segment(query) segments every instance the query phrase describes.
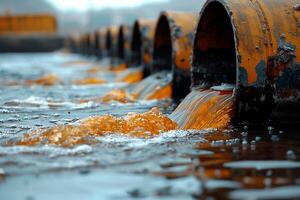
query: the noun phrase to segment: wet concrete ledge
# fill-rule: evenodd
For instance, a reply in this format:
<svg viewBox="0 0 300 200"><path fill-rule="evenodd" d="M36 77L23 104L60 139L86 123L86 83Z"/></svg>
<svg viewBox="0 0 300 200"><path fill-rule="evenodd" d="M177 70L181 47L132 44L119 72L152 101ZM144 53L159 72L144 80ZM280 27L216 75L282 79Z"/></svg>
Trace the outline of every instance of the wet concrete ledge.
<svg viewBox="0 0 300 200"><path fill-rule="evenodd" d="M52 35L6 35L4 36L0 36L0 53L15 52L49 52L57 50L63 47L65 38L60 36Z"/></svg>

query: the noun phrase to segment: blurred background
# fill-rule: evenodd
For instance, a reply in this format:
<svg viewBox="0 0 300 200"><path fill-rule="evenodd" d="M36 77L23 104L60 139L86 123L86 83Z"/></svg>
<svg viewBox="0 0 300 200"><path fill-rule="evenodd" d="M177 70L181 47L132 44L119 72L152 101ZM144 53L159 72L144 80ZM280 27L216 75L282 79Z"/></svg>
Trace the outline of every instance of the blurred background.
<svg viewBox="0 0 300 200"><path fill-rule="evenodd" d="M132 24L136 18L153 18L157 17L160 11L165 10L188 11L200 11L202 0L191 0L187 1L183 0L128 0L124 1L116 0L0 0L0 15L10 15L32 13L36 14L41 13L53 14L57 17L58 30L58 34L65 35L90 31L94 30L102 26L107 26L113 24L117 25L121 23Z"/></svg>

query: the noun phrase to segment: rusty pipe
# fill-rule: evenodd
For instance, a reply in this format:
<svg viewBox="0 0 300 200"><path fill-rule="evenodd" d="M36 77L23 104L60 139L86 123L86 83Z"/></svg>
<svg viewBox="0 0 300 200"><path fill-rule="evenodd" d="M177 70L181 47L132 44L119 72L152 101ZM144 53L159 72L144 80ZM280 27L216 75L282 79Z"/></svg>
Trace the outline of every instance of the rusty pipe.
<svg viewBox="0 0 300 200"><path fill-rule="evenodd" d="M298 0L207 0L200 13L194 44L192 63L192 78L193 86L206 88L223 83L235 84L236 88L236 119L242 120L259 121L270 119L279 119L288 121L292 119L299 121L300 115L300 68L299 64L300 58L300 12L296 8Z"/></svg>
<svg viewBox="0 0 300 200"><path fill-rule="evenodd" d="M173 97L177 100L181 99L189 93L189 89L191 84L190 79L190 70L191 66L190 61L190 57L192 53L192 49L194 36L194 32L196 28L197 24L197 14L188 12L162 12L158 20L155 33L154 41L153 60L153 64L151 70L152 73L164 70L172 71L173 75L173 81L172 85L173 89Z"/></svg>
<svg viewBox="0 0 300 200"><path fill-rule="evenodd" d="M106 33L105 42L106 56L110 58L111 62L111 65L117 65L117 49L118 37L119 27L117 26L111 26L107 28Z"/></svg>
<svg viewBox="0 0 300 200"><path fill-rule="evenodd" d="M130 66L141 66L142 64L143 70L143 76L146 77L150 74L150 66L152 61L153 45L154 33L156 24L156 20L137 19L134 23L132 31L131 39L130 44Z"/></svg>
<svg viewBox="0 0 300 200"><path fill-rule="evenodd" d="M131 28L129 26L125 25L120 25L118 34L117 47L117 60L118 58L120 63L124 63L127 65L129 62L130 44L130 32Z"/></svg>

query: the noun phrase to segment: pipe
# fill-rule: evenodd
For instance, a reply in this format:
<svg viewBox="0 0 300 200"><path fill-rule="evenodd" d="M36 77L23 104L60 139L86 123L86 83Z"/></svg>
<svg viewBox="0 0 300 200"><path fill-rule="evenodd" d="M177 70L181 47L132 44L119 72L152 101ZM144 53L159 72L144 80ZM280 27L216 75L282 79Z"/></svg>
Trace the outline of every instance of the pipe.
<svg viewBox="0 0 300 200"><path fill-rule="evenodd" d="M140 19L135 21L133 26L130 45L130 66L135 67L133 66L138 66L142 65L143 67L143 76L146 77L150 74L150 67L152 60L153 49L153 45L154 33L156 24L156 20L150 20Z"/></svg>
<svg viewBox="0 0 300 200"><path fill-rule="evenodd" d="M106 56L111 58L111 63L112 65L116 65L120 63L117 63L117 43L118 37L119 27L115 26L110 26L112 27L108 27L106 31L106 39L105 44L106 54L107 52Z"/></svg>
<svg viewBox="0 0 300 200"><path fill-rule="evenodd" d="M194 44L192 63L192 82L194 86L206 88L223 83L236 84L236 114L235 119L239 121L249 121L260 122L268 119L281 120L287 121L292 120L300 121L300 67L299 63L300 59L300 12L296 8L297 0L207 0L200 13Z"/></svg>
<svg viewBox="0 0 300 200"><path fill-rule="evenodd" d="M172 71L173 75L172 85L173 89L172 95L175 100L179 100L185 97L189 93L189 89L191 84L190 77L190 70L191 66L190 61L190 57L192 53L192 47L193 43L194 33L197 23L197 14L188 12L162 12L158 20L156 28L154 40L153 63L151 70L152 73L164 70L168 70Z"/></svg>
<svg viewBox="0 0 300 200"><path fill-rule="evenodd" d="M117 58L118 58L120 63L124 63L127 65L129 62L130 44L130 27L125 25L121 25L119 28L118 36L117 47Z"/></svg>

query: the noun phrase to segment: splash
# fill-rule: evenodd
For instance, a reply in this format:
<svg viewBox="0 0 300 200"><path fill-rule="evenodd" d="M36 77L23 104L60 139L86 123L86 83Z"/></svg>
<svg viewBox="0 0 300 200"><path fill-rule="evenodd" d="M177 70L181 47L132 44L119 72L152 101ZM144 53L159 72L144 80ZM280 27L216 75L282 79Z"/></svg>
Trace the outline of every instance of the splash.
<svg viewBox="0 0 300 200"><path fill-rule="evenodd" d="M51 86L57 84L59 84L61 80L60 79L57 75L53 74L47 74L39 78L34 80L30 80L26 81L26 85L30 85L28 86L34 85Z"/></svg>
<svg viewBox="0 0 300 200"><path fill-rule="evenodd" d="M19 145L31 146L43 144L57 145L59 146L68 147L81 144L90 144L96 142L96 137L116 133L124 134L132 137L149 138L164 132L177 129L178 125L166 116L161 113L158 108L154 108L149 111L141 114L137 113L129 113L123 117L116 117L109 115L91 117L83 120L77 125L58 126L43 131L39 130L29 134L25 134L22 140L17 143Z"/></svg>
<svg viewBox="0 0 300 200"><path fill-rule="evenodd" d="M189 94L170 116L172 120L177 122L182 129L195 129L218 128L225 128L230 124L233 112L233 97L232 92L217 91L211 90L200 91L198 90L194 90Z"/></svg>
<svg viewBox="0 0 300 200"><path fill-rule="evenodd" d="M113 101L116 101L122 103L128 103L135 102L136 100L136 96L130 94L124 89L116 89L107 93L102 99L102 103L109 103Z"/></svg>
<svg viewBox="0 0 300 200"><path fill-rule="evenodd" d="M105 80L94 77L88 77L90 78L86 78L74 81L75 84L80 85L92 85L103 84L107 82Z"/></svg>
<svg viewBox="0 0 300 200"><path fill-rule="evenodd" d="M104 102L107 103L113 101L117 101L122 103L126 103L131 102L138 100L155 100L153 99L160 100L170 98L171 98L172 93L172 89L171 84L172 78L171 73L167 72L160 72L155 74L154 74L145 79L134 86L132 90L114 90L110 92L103 97Z"/></svg>

